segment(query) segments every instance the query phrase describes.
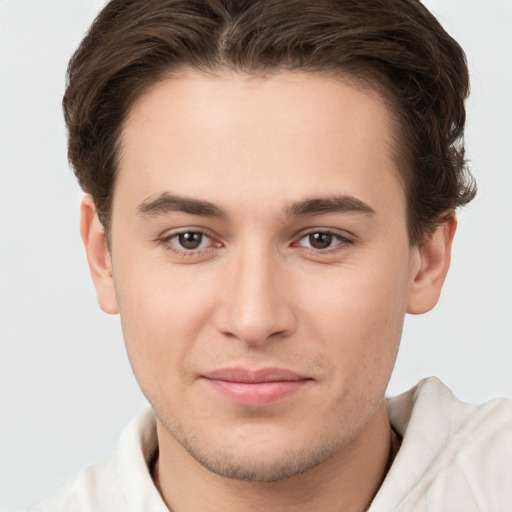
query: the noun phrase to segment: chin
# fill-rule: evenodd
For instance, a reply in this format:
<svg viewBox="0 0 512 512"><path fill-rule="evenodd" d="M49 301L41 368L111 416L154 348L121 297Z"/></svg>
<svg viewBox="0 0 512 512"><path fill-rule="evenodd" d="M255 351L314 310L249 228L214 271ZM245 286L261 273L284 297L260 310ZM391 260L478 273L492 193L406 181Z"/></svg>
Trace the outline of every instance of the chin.
<svg viewBox="0 0 512 512"><path fill-rule="evenodd" d="M307 472L319 465L334 455L344 443L323 442L317 445L304 448L307 443L301 443L301 448L285 447L282 439L278 444L265 442L264 438L259 440L255 440L248 445L243 446L226 444L216 450L210 444L209 448L196 446L192 443L178 440L185 450L202 466L213 473L224 478L242 481L274 482L294 477Z"/></svg>

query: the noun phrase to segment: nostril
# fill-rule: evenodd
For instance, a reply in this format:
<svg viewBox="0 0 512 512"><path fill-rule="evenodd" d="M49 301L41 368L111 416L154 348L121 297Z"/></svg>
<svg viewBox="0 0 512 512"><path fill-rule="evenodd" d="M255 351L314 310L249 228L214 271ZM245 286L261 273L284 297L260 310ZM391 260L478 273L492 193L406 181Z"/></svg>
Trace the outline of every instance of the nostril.
<svg viewBox="0 0 512 512"><path fill-rule="evenodd" d="M259 346L270 342L274 342L287 336L295 329L295 318L292 312L287 310L287 305L274 306L265 310L246 309L244 312L240 312L225 310L217 319L217 330L225 336L242 342L248 346Z"/></svg>

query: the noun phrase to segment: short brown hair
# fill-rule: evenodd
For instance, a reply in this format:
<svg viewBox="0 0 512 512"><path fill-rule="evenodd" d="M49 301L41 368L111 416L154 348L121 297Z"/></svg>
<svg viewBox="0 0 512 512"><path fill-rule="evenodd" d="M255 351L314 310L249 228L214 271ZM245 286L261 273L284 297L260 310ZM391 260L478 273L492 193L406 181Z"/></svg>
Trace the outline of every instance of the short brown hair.
<svg viewBox="0 0 512 512"><path fill-rule="evenodd" d="M100 218L108 235L118 156L118 144L124 120L135 101L151 86L183 67L212 71L226 68L249 73L262 73L282 69L299 69L351 77L356 83L376 89L387 101L398 129L394 139L407 198L409 238L412 244L421 242L445 216L474 197L477 190L464 160L463 132L465 121L464 102L469 92L469 76L464 52L418 0L112 0L100 13L69 63L67 87L63 103L69 138L69 158L81 187L93 196Z"/></svg>

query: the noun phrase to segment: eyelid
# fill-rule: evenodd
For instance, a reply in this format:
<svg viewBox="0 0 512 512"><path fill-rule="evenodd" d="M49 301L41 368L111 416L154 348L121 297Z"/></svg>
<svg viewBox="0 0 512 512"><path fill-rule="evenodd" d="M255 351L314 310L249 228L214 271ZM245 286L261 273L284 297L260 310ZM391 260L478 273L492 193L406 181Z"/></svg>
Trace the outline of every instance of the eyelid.
<svg viewBox="0 0 512 512"><path fill-rule="evenodd" d="M352 244L356 241L355 236L345 231L341 232L331 228L310 228L302 232L294 239L296 240L293 244L303 249L326 254L330 252L334 252L342 249L339 246L345 247ZM308 236L316 233L330 235L338 239L338 243L325 249L316 249L311 247L307 247L299 245L299 242Z"/></svg>
<svg viewBox="0 0 512 512"><path fill-rule="evenodd" d="M172 228L165 230L162 234L157 236L157 241L169 240L170 239L181 234L190 233L196 233L201 234L210 238L216 238L216 235L206 228L194 226L184 226L177 228Z"/></svg>
<svg viewBox="0 0 512 512"><path fill-rule="evenodd" d="M209 253L213 250L223 247L223 243L218 241L219 237L207 229L200 227L181 227L167 231L156 240L159 244L164 245L169 252L176 255L186 257L200 256ZM346 249L348 245L352 245L357 241L357 237L351 233L344 230L339 230L331 228L320 228L316 227L303 230L295 236L291 246L296 247L318 254L325 254L325 255ZM195 249L189 249L181 248L176 244L171 242L171 239L185 233L197 233L211 240L208 246ZM317 233L326 234L335 237L338 241L335 245L322 249L317 249L300 245L299 244L301 240L310 235Z"/></svg>
<svg viewBox="0 0 512 512"><path fill-rule="evenodd" d="M209 252L213 249L223 246L220 242L216 241L216 236L208 230L204 228L194 227L183 227L181 228L177 228L166 232L157 238L157 242L162 245L171 253L182 257L203 255ZM171 242L172 239L184 233L196 233L201 235L210 239L210 244L206 247L202 247L194 249L189 249L181 248L177 245Z"/></svg>

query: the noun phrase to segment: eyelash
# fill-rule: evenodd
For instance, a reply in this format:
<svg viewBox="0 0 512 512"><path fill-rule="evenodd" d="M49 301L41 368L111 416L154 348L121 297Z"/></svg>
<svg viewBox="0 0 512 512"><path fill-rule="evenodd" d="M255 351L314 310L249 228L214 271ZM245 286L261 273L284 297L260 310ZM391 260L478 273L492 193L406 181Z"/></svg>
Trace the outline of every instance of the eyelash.
<svg viewBox="0 0 512 512"><path fill-rule="evenodd" d="M316 255L326 255L338 252L343 250L349 245L353 244L355 241L335 231L326 229L313 229L301 234L297 241L292 244L292 246L301 248ZM177 243L170 242L181 235L189 233L209 238L213 242L214 237L203 230L195 230L191 229L172 233L158 239L159 243L165 246L168 251L180 257L201 257L215 249L223 245L217 241L212 248L211 242L208 247L193 249L178 248ZM307 247L299 245L302 240L314 234L328 235L336 239L337 243L333 246L325 249L316 249L312 247Z"/></svg>
<svg viewBox="0 0 512 512"><path fill-rule="evenodd" d="M348 245L352 245L354 242L354 240L335 231L327 229L312 229L305 233L303 233L299 239L294 245L298 245L300 241L312 235L317 234L328 235L336 239L337 243L333 246L329 247L325 249L316 249L312 247L305 247L301 246L303 249L311 251L315 254L325 255L334 253L340 251L344 250Z"/></svg>
<svg viewBox="0 0 512 512"><path fill-rule="evenodd" d="M189 233L206 237L213 241L213 237L203 230L196 230L190 229L169 234L159 239L158 242L165 246L166 249L173 254L183 257L197 257L205 255L205 253L211 252L215 247L211 246L195 249L178 248L177 243L170 242L181 235ZM216 243L215 246L220 247L221 243Z"/></svg>

